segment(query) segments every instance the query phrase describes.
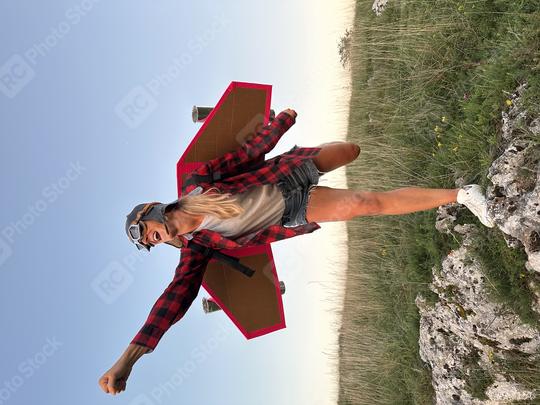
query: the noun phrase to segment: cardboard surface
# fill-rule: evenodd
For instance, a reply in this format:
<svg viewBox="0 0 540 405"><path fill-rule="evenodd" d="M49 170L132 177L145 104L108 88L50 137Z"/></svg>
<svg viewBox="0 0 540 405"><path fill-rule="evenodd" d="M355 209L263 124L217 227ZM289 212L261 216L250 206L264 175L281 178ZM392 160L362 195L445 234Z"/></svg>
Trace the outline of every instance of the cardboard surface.
<svg viewBox="0 0 540 405"><path fill-rule="evenodd" d="M208 265L202 285L244 335L248 339L266 334L285 327L284 313L279 285L270 244L222 252L240 258L241 262L256 271L252 277L247 277L224 263L212 260ZM182 185L186 175L208 160L222 155L239 147L246 138L254 135L261 126L268 122L272 86L232 81L189 145L177 164L178 195L181 196Z"/></svg>

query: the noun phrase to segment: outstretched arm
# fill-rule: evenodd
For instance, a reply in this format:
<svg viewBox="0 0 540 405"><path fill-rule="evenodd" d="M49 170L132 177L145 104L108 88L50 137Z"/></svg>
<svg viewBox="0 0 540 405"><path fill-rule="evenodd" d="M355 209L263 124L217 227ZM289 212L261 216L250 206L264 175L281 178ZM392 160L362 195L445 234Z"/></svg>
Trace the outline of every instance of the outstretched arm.
<svg viewBox="0 0 540 405"><path fill-rule="evenodd" d="M125 390L127 379L135 362L144 354L152 352L165 332L175 323L182 318L197 295L200 288L209 258L201 253L182 246L180 262L176 269L174 278L154 304L145 323L130 343L126 350L113 366L101 376L98 382L103 391L107 393L115 394Z"/></svg>
<svg viewBox="0 0 540 405"><path fill-rule="evenodd" d="M297 114L293 109L286 109L278 114L273 121L265 126L257 132L255 136L245 142L234 151L228 152L221 156L208 161L197 169L195 173L204 175L218 172L222 173L231 172L239 168L246 167L254 163L259 162L264 160L264 155L273 149L281 137L295 122Z"/></svg>
<svg viewBox="0 0 540 405"><path fill-rule="evenodd" d="M175 323L182 318L197 295L201 285L206 267L209 261L208 257L187 247L182 247L180 262L176 269L174 278L154 304L145 323L130 343L145 346L149 349L148 353L153 351L164 333Z"/></svg>
<svg viewBox="0 0 540 405"><path fill-rule="evenodd" d="M98 382L101 388L105 393L109 393L114 395L125 390L127 381L133 366L140 357L147 352L148 348L144 346L140 346L135 344L130 344L121 356L112 367L101 376Z"/></svg>

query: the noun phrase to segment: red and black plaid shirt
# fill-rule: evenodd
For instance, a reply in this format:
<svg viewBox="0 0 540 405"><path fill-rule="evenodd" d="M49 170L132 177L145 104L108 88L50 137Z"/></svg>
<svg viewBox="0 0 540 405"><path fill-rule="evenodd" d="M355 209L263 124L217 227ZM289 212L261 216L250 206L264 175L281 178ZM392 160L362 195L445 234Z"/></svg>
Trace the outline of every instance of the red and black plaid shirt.
<svg viewBox="0 0 540 405"><path fill-rule="evenodd" d="M222 181L205 182L183 186L181 195L185 195L198 186L202 186L203 191L212 185L221 191L234 194L244 192L251 186L276 183L298 166L307 158L311 158L319 153L320 147L298 147L265 161L264 155L272 150L282 136L295 122L295 118L282 111L271 123L265 126L252 138L235 150L205 163L195 170L184 181L185 185L193 173L204 175L218 172L228 177ZM175 322L182 318L198 294L209 258L189 248L187 238L180 236L184 246L180 250L181 255L173 279L154 304L145 323L130 343L149 347L148 353L154 350L162 336ZM286 228L278 224L269 226L257 232L233 240L223 236L217 232L205 229L193 233L193 241L217 250L226 249L235 249L243 247L261 245L315 231L321 227L317 222L311 222L297 227Z"/></svg>

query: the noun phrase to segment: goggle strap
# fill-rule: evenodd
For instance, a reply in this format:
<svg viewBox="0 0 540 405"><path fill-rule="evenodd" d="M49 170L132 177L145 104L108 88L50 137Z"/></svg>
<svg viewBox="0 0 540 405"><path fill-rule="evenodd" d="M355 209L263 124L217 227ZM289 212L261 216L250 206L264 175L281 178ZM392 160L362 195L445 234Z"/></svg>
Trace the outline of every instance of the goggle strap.
<svg viewBox="0 0 540 405"><path fill-rule="evenodd" d="M130 225L138 224L143 216L148 212L149 212L150 208L154 206L155 205L160 204L160 202L153 202L146 204L137 214L135 218Z"/></svg>

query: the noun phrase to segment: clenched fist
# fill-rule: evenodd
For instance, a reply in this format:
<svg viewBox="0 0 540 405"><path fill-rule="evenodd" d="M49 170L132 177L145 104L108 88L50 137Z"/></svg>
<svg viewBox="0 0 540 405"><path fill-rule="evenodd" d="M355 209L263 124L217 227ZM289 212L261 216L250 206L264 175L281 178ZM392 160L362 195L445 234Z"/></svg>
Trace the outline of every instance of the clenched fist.
<svg viewBox="0 0 540 405"><path fill-rule="evenodd" d="M295 110L291 109L287 109L282 112L284 112L291 116L291 117L296 118L297 114Z"/></svg>
<svg viewBox="0 0 540 405"><path fill-rule="evenodd" d="M113 367L103 374L103 376L99 380L99 384L102 389L105 393L109 393L114 395L125 390L126 388L126 383L129 376L132 368L126 365L119 364L115 364Z"/></svg>

